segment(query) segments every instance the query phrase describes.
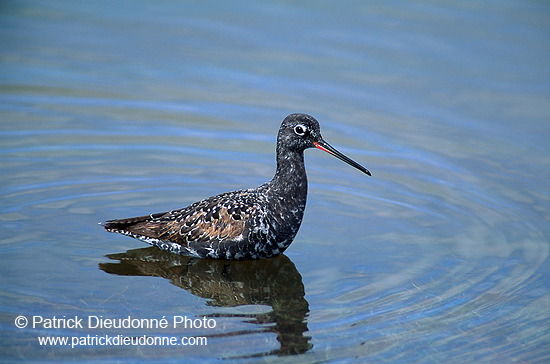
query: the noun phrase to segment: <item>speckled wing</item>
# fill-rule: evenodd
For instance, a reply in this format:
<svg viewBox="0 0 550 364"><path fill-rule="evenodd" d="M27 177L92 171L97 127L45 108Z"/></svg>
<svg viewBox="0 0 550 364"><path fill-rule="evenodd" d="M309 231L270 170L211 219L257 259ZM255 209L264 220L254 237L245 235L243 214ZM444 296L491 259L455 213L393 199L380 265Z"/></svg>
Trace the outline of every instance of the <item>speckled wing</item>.
<svg viewBox="0 0 550 364"><path fill-rule="evenodd" d="M104 226L107 230L124 234L147 242L167 250L182 253L187 253L178 250L174 243L178 244L184 249L194 251L198 242L216 246L223 242L232 241L240 242L247 239L247 223L265 216L266 202L256 190L240 190L211 197L193 204L182 209L133 218L107 221Z"/></svg>

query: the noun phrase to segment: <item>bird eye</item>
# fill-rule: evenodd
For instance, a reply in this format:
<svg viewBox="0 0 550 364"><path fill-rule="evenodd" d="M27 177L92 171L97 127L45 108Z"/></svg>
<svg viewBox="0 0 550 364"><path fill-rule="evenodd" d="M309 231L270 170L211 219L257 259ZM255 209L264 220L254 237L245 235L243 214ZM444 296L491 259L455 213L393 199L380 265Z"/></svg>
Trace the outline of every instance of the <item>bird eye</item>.
<svg viewBox="0 0 550 364"><path fill-rule="evenodd" d="M305 135L307 131L307 127L306 127L303 125L299 124L294 127L294 132L299 136L303 136Z"/></svg>

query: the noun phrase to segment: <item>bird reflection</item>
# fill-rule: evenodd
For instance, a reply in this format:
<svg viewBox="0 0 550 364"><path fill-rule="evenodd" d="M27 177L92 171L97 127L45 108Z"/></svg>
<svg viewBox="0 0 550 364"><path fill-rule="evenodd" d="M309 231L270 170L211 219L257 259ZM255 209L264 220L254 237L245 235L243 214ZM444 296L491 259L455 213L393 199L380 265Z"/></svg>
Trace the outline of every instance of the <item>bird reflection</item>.
<svg viewBox="0 0 550 364"><path fill-rule="evenodd" d="M262 260L240 261L229 261L191 258L170 253L152 247L130 250L124 253L106 255L110 259L120 261L116 263L100 263L99 268L110 274L133 276L153 276L166 278L174 285L180 287L197 296L208 299L207 305L215 307L233 307L243 305L267 305L272 308L271 312L256 314L230 314L222 313L208 315L212 317L239 317L262 327L261 332L274 332L280 344L280 348L267 352L242 356L238 358L272 355L288 355L304 353L311 348L310 337L303 334L308 330L306 320L309 309L301 276L290 259L284 255ZM232 332L212 335L217 337L253 333L258 331Z"/></svg>

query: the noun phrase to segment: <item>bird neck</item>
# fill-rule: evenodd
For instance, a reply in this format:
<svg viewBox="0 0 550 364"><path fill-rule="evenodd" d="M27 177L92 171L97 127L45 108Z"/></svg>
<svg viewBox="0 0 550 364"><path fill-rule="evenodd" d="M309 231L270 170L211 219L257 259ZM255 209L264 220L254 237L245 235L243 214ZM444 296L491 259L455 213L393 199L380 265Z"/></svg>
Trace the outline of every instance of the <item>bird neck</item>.
<svg viewBox="0 0 550 364"><path fill-rule="evenodd" d="M277 150L277 170L271 182L272 188L280 195L305 200L307 193L307 178L305 168L303 151L299 152L292 150L284 149L286 150Z"/></svg>

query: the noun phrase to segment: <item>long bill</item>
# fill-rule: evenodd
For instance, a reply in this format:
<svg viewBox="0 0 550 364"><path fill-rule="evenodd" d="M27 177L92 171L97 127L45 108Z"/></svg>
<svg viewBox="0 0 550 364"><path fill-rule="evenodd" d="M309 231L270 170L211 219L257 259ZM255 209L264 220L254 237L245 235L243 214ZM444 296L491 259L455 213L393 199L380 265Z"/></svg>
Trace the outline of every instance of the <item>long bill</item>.
<svg viewBox="0 0 550 364"><path fill-rule="evenodd" d="M372 175L367 169L340 152L323 140L318 142L313 142L315 147L328 153L343 161L370 176Z"/></svg>

